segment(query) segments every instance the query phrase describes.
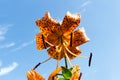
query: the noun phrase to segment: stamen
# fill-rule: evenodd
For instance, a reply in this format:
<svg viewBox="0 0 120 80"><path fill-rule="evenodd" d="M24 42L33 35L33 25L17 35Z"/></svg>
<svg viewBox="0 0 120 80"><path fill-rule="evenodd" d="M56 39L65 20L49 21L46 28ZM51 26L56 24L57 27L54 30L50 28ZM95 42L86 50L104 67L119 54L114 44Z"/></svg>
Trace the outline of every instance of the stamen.
<svg viewBox="0 0 120 80"><path fill-rule="evenodd" d="M81 80L82 74L81 72L78 80Z"/></svg>
<svg viewBox="0 0 120 80"><path fill-rule="evenodd" d="M44 36L42 34L42 40L45 48L46 50L46 44L44 40Z"/></svg>
<svg viewBox="0 0 120 80"><path fill-rule="evenodd" d="M54 45L47 41L44 42L48 43L50 46L54 46Z"/></svg>
<svg viewBox="0 0 120 80"><path fill-rule="evenodd" d="M42 64L46 62L51 59L51 57L47 59L42 62L40 62L32 69L34 70L39 66L41 65L39 64Z"/></svg>
<svg viewBox="0 0 120 80"><path fill-rule="evenodd" d="M77 58L88 58L85 56L77 56Z"/></svg>
<svg viewBox="0 0 120 80"><path fill-rule="evenodd" d="M40 63L44 63L51 59L51 57L49 57L49 58L45 60L42 62Z"/></svg>
<svg viewBox="0 0 120 80"><path fill-rule="evenodd" d="M67 54L65 53L66 58L70 66L73 67L72 63L71 63L69 58Z"/></svg>
<svg viewBox="0 0 120 80"><path fill-rule="evenodd" d="M59 66L60 60L57 60L57 63L56 70Z"/></svg>
<svg viewBox="0 0 120 80"><path fill-rule="evenodd" d="M34 70L39 66L40 66L41 63L40 62L32 69Z"/></svg>
<svg viewBox="0 0 120 80"><path fill-rule="evenodd" d="M79 56L70 51L66 46L64 42L63 44L68 52L74 56L77 57L82 58L86 58L86 56Z"/></svg>
<svg viewBox="0 0 120 80"><path fill-rule="evenodd" d="M92 54L91 52L90 54L88 66L90 67L91 66Z"/></svg>

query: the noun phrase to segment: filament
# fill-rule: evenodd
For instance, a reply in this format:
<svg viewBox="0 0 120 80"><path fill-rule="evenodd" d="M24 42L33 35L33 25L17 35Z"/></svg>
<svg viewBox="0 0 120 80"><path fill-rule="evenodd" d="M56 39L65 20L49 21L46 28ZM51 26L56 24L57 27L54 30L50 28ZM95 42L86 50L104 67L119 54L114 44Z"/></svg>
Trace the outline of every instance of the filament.
<svg viewBox="0 0 120 80"><path fill-rule="evenodd" d="M47 59L42 62L40 62L32 69L34 70L39 66L41 65L39 64L42 64L46 62L51 59L51 57Z"/></svg>
<svg viewBox="0 0 120 80"><path fill-rule="evenodd" d="M72 55L79 58L86 58L86 56L79 56L70 51L66 46L65 43L63 43L65 47L66 50Z"/></svg>
<svg viewBox="0 0 120 80"><path fill-rule="evenodd" d="M71 63L69 58L67 54L65 53L66 58L70 66L73 67L72 63Z"/></svg>
<svg viewBox="0 0 120 80"><path fill-rule="evenodd" d="M60 61L61 60L57 60L57 64L56 69L59 67Z"/></svg>
<svg viewBox="0 0 120 80"><path fill-rule="evenodd" d="M47 41L44 42L48 43L50 46L54 46L54 45Z"/></svg>

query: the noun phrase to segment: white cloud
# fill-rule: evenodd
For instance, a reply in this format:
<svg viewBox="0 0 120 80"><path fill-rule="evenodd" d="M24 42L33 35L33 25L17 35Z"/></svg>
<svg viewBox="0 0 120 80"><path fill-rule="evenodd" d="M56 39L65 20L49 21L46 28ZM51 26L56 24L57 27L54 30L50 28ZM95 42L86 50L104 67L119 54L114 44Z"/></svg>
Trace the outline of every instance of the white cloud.
<svg viewBox="0 0 120 80"><path fill-rule="evenodd" d="M0 76L6 75L7 74L13 71L18 65L18 63L14 62L9 66L7 67L0 68Z"/></svg>
<svg viewBox="0 0 120 80"><path fill-rule="evenodd" d="M91 4L91 1L87 0L89 1L85 1L81 6L82 8L87 6L87 5Z"/></svg>
<svg viewBox="0 0 120 80"><path fill-rule="evenodd" d="M12 43L1 45L0 44L0 49L3 48L9 48L15 45L15 43L13 41Z"/></svg>
<svg viewBox="0 0 120 80"><path fill-rule="evenodd" d="M17 51L23 49L23 48L28 46L32 44L35 40L34 40L27 42L23 43L19 46L11 51L12 52Z"/></svg>
<svg viewBox="0 0 120 80"><path fill-rule="evenodd" d="M0 25L0 41L1 41L5 39L4 35L7 33L8 29L7 27L4 27Z"/></svg>
<svg viewBox="0 0 120 80"><path fill-rule="evenodd" d="M2 35L7 34L5 33L9 30L8 29L7 27L4 27L0 25L0 35Z"/></svg>
<svg viewBox="0 0 120 80"><path fill-rule="evenodd" d="M88 5L89 5L93 2L91 0L87 0L85 1L77 8L80 12L77 13L83 13L87 11Z"/></svg>
<svg viewBox="0 0 120 80"><path fill-rule="evenodd" d="M10 27L14 25L8 24L10 25L0 25L0 41L1 41L5 39L5 35L8 31L9 26Z"/></svg>

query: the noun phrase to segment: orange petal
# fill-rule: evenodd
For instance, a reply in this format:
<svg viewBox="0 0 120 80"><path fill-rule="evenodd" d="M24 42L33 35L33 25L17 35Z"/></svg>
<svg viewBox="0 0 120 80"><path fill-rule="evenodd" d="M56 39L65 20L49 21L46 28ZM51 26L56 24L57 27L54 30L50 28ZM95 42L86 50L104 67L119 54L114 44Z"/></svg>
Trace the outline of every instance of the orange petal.
<svg viewBox="0 0 120 80"><path fill-rule="evenodd" d="M75 47L85 43L89 41L89 39L86 34L84 28L80 28L82 29L77 30L73 33L72 46L74 46Z"/></svg>
<svg viewBox="0 0 120 80"><path fill-rule="evenodd" d="M82 53L82 51L77 47L68 47L68 48L73 54L78 55ZM71 54L71 53L67 51L67 56L68 54L69 59L75 59L73 58L78 57Z"/></svg>
<svg viewBox="0 0 120 80"><path fill-rule="evenodd" d="M80 69L78 65L76 65L75 67L74 65L72 72L73 74L70 80L78 80L80 75Z"/></svg>
<svg viewBox="0 0 120 80"><path fill-rule="evenodd" d="M50 75L48 79L49 80L53 80L53 79L56 75L57 74L63 69L60 67L59 67L53 71ZM58 80L56 79L58 78L54 79L54 80Z"/></svg>
<svg viewBox="0 0 120 80"><path fill-rule="evenodd" d="M37 26L41 29L42 34L46 37L50 35L51 34L56 34L56 35L60 34L60 23L56 20L51 18L50 13L48 12L46 12L45 16L42 18L37 20L36 22Z"/></svg>
<svg viewBox="0 0 120 80"><path fill-rule="evenodd" d="M64 18L61 26L61 29L64 34L64 35L68 35L79 25L80 21L80 14L74 15L76 14L72 14L68 12L67 13Z"/></svg>
<svg viewBox="0 0 120 80"><path fill-rule="evenodd" d="M26 73L27 77L28 80L45 80L39 73L34 70L31 70Z"/></svg>
<svg viewBox="0 0 120 80"><path fill-rule="evenodd" d="M59 36L54 34L50 34L46 39L46 41L47 41L51 44L55 46L57 46L59 43L59 38L58 40Z"/></svg>
<svg viewBox="0 0 120 80"><path fill-rule="evenodd" d="M48 51L48 55L53 58L57 60L59 60L63 58L64 56L64 55L63 51L58 52L55 46L54 47L50 47L47 51Z"/></svg>
<svg viewBox="0 0 120 80"><path fill-rule="evenodd" d="M45 41L43 44L42 34L40 33L38 34L36 34L36 46L38 50L41 50L45 48L45 47L49 47L49 46Z"/></svg>

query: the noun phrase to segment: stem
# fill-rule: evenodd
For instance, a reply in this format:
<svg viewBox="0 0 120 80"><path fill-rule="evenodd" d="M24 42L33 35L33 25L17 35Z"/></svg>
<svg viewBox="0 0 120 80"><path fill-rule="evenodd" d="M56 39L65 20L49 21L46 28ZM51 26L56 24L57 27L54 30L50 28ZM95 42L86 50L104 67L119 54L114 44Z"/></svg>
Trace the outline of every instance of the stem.
<svg viewBox="0 0 120 80"><path fill-rule="evenodd" d="M68 68L67 61L66 57L64 58L65 60L65 67Z"/></svg>
<svg viewBox="0 0 120 80"><path fill-rule="evenodd" d="M73 67L72 63L71 63L69 58L67 54L65 53L66 58L71 68L72 67Z"/></svg>

